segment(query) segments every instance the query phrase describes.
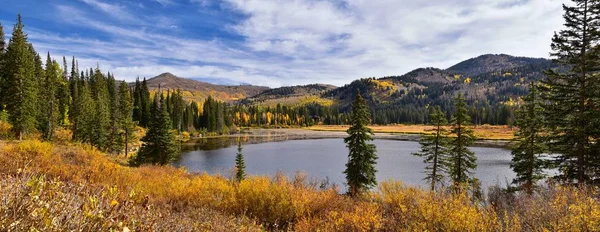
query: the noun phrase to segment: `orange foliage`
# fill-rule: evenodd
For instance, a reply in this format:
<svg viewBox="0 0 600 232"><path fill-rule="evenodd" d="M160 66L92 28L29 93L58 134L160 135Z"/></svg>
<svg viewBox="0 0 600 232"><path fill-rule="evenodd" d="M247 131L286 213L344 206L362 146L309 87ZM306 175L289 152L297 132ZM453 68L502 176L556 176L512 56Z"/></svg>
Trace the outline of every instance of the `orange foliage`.
<svg viewBox="0 0 600 232"><path fill-rule="evenodd" d="M44 174L47 178L75 185L100 187L106 189L109 197L103 197L103 207L117 207L124 200L135 205L153 204L161 207L164 212L194 212L202 211L218 212L245 220L253 220L270 230L327 231L520 231L597 231L600 226L600 206L597 189L581 189L565 187L550 187L533 196L518 195L497 200L490 200L490 204L474 200L468 194L456 195L444 192L431 192L419 188L407 187L398 182L388 181L380 184L379 190L356 199L341 195L331 188L320 189L317 184L307 183L301 174L291 180L280 174L273 178L252 176L239 183L220 176L190 174L186 170L170 167L144 166L136 169L120 165L111 157L87 145L56 146L48 143L36 141L24 141L18 143L10 142L0 148L0 175L12 176ZM0 203L7 202L7 189L0 189ZM82 206L89 211L97 200L91 200ZM135 226L123 225L138 228L151 221L143 221ZM80 193L90 195L90 199L98 198L92 192ZM0 214L0 229L4 222ZM122 223L131 223L127 219Z"/></svg>

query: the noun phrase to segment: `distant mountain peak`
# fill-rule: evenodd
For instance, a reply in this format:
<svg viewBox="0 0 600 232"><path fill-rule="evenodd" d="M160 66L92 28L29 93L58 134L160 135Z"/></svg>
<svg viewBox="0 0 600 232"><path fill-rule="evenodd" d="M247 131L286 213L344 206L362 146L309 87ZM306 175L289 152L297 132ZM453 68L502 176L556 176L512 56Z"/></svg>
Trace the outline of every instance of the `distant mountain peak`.
<svg viewBox="0 0 600 232"><path fill-rule="evenodd" d="M180 78L178 77L173 74L169 72L165 72L165 73L160 74L150 79L163 78L169 78L173 79Z"/></svg>
<svg viewBox="0 0 600 232"><path fill-rule="evenodd" d="M233 86L229 85L219 85L192 79L179 77L169 72L165 72L158 75L147 80L147 84L150 89L158 89L159 85L162 91L179 89L184 92L184 98L192 101L201 102L209 96L222 101L231 101L243 99L247 97L255 95L269 89L268 87L247 85L237 85Z"/></svg>

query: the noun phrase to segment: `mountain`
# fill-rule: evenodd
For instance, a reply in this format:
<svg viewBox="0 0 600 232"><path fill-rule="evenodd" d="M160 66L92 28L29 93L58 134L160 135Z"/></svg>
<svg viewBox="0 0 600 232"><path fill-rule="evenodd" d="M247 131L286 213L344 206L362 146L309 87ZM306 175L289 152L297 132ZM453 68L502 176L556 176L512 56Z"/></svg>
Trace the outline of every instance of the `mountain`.
<svg viewBox="0 0 600 232"><path fill-rule="evenodd" d="M162 91L181 89L183 95L186 100L200 102L207 98L209 95L218 100L223 101L228 101L228 102L242 99L262 93L264 91L269 89L269 87L248 85L234 85L236 86L219 85L178 77L170 73L164 73L149 79L147 81L148 86L151 91L156 91L160 87Z"/></svg>
<svg viewBox="0 0 600 232"><path fill-rule="evenodd" d="M219 100L231 102L236 101L246 104L252 104L266 106L274 106L278 104L291 106L312 103L328 106L333 105L342 111L347 111L353 96L357 89L361 91L373 109L387 109L406 108L422 110L429 105L439 105L451 107L451 101L458 92L462 92L473 106L496 107L506 104L512 104L528 92L528 86L531 81L539 81L543 76L543 70L559 67L548 59L539 58L517 57L504 54L486 54L460 62L446 69L432 68L418 68L403 75L377 78L363 78L340 87L330 85L316 84L280 87L271 89L267 87L247 85L218 85L195 80L177 77L169 72L161 74L148 80L149 89L154 90L160 85L163 90L172 89L181 89L186 100L202 101L210 95Z"/></svg>
<svg viewBox="0 0 600 232"><path fill-rule="evenodd" d="M491 54L487 54L474 58L468 59L450 67L446 71L454 73L459 73L468 76L477 76L490 73L499 73L509 71L528 69L532 72L548 69L554 67L554 64L549 60L541 58L516 57L504 54L495 55Z"/></svg>
<svg viewBox="0 0 600 232"><path fill-rule="evenodd" d="M344 86L323 93L322 97L330 99L337 103L342 109L347 109L356 90L360 90L372 107L387 107L395 105L410 106L419 108L432 104L442 105L449 104L451 100L458 92L462 92L471 103L495 105L514 101L527 93L529 82L540 80L543 76L543 70L559 67L550 60L539 58L518 57L502 54L488 54L463 61L447 69L429 68L419 68L400 76L394 76L379 78L367 78L354 81Z"/></svg>

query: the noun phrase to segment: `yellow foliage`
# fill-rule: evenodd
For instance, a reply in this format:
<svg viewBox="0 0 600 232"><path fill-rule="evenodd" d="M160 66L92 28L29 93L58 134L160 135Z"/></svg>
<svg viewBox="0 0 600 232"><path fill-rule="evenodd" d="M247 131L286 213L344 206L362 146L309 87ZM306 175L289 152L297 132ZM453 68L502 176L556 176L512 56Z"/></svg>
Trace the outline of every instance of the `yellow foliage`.
<svg viewBox="0 0 600 232"><path fill-rule="evenodd" d="M471 82L471 78L469 77L467 77L464 81L464 83L469 84Z"/></svg>
<svg viewBox="0 0 600 232"><path fill-rule="evenodd" d="M0 139L8 139L12 137L13 136L12 129L12 125L7 122L0 120Z"/></svg>
<svg viewBox="0 0 600 232"><path fill-rule="evenodd" d="M496 203L482 204L466 194L455 195L445 192L432 192L391 181L381 183L378 190L356 199L341 195L332 189L319 190L315 184L308 184L301 174L290 180L283 175L277 175L272 179L268 177L252 176L238 183L221 176L213 176L206 174L190 174L186 170L172 167L145 166L134 168L119 165L106 155L87 145L55 145L33 140L0 145L0 174L6 176L46 176L27 180L27 196L39 196L49 202L65 202L59 198L51 199L63 190L59 187L49 192L47 187L49 183L56 186L71 185L105 189L99 194L88 192L77 193L78 201L73 217L84 217L83 221L103 222L109 218L118 217L114 213L126 208L138 213L147 213L148 204L162 207L160 213L172 218L167 212L195 212L209 210L241 220L251 219L271 230L326 231L530 231L597 231L600 226L600 203L597 198L597 190L566 187L552 187L542 194L531 196L517 196L500 200L506 207ZM35 215L36 220L53 222L52 215L59 214L42 205L29 207ZM0 188L0 211L9 194L4 194L7 188ZM132 228L140 228L151 221L139 221L132 224L122 224ZM217 230L214 223L203 230ZM120 217L115 220L127 223L133 223ZM61 230L56 227L38 227L53 230ZM6 186L1 180L0 186Z"/></svg>
<svg viewBox="0 0 600 232"><path fill-rule="evenodd" d="M55 130L52 138L53 142L60 144L66 144L72 141L73 132L69 129L61 127Z"/></svg>

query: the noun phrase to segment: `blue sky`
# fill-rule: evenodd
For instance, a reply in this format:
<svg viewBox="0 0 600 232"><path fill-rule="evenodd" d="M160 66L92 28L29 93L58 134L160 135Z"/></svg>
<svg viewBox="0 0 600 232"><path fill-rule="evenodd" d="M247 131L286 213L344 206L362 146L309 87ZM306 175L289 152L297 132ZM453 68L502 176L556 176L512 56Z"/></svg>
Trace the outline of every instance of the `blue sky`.
<svg viewBox="0 0 600 232"><path fill-rule="evenodd" d="M298 0L45 0L0 0L0 20L7 35L11 32L17 13L21 13L30 39L39 53L50 52L55 58L75 56L80 62L80 67L95 67L98 63L102 70L114 73L117 79L133 80L137 77L152 77L166 71L185 78L204 78L223 83L247 83L272 87L314 83L342 85L363 77L377 77L402 74L419 67L433 67L446 68L462 60L488 53L504 53L512 55L535 57L548 57L550 37L563 26L561 4L566 0Z"/></svg>

